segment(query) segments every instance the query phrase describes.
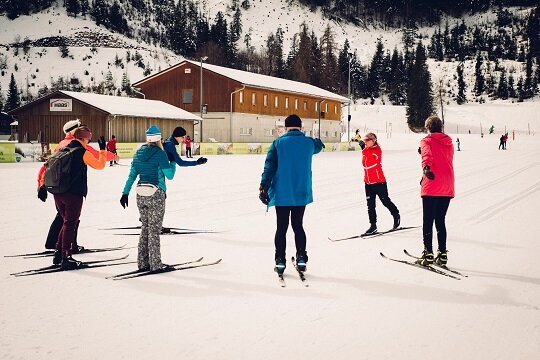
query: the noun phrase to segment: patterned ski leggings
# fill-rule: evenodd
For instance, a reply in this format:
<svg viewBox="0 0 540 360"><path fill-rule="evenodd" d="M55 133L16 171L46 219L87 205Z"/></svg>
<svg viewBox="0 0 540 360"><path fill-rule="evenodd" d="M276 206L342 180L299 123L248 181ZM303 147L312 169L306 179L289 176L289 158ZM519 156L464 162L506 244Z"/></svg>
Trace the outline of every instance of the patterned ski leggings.
<svg viewBox="0 0 540 360"><path fill-rule="evenodd" d="M138 247L138 269L149 269L153 270L161 268L163 265L161 261L160 246L160 234L162 226L165 209L165 200L166 196L163 190L159 189L151 196L142 196L137 194L137 205L140 213L141 231Z"/></svg>

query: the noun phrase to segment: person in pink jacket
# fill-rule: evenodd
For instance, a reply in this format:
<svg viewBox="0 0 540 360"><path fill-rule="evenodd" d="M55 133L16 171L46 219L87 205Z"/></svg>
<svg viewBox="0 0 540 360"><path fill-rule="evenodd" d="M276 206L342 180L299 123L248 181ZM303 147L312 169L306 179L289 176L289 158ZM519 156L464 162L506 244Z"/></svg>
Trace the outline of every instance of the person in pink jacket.
<svg viewBox="0 0 540 360"><path fill-rule="evenodd" d="M445 266L447 262L447 250L446 246L447 232L445 222L445 218L451 199L455 196L454 187L454 178L453 161L454 149L452 139L442 132L442 121L436 116L429 116L425 123L425 127L429 134L420 141L420 149L422 161L423 176L421 182L421 193L423 208L423 236L424 250L422 256L416 263L426 266L435 263L440 266ZM433 222L437 230L438 250L437 258L434 258L432 245L433 231Z"/></svg>

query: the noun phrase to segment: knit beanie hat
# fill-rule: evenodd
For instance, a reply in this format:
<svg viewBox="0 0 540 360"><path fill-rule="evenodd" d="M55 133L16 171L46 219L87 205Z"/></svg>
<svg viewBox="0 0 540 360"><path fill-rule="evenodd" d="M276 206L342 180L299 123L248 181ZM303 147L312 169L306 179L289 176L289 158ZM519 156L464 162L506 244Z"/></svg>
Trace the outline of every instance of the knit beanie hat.
<svg viewBox="0 0 540 360"><path fill-rule="evenodd" d="M300 118L295 114L290 114L285 120L285 127L302 127L302 122Z"/></svg>
<svg viewBox="0 0 540 360"><path fill-rule="evenodd" d="M176 127L173 132L172 135L174 137L181 137L186 135L186 130L182 127Z"/></svg>
<svg viewBox="0 0 540 360"><path fill-rule="evenodd" d="M79 126L81 127L76 128L76 129L73 134L73 136L77 139L86 139L90 141L92 138L92 133L90 129L87 126L83 125Z"/></svg>
<svg viewBox="0 0 540 360"><path fill-rule="evenodd" d="M161 140L161 132L159 128L157 126L153 125L146 130L146 136L147 142L156 142L160 140Z"/></svg>
<svg viewBox="0 0 540 360"><path fill-rule="evenodd" d="M74 119L76 120L71 120L65 123L63 127L63 130L65 134L67 134L71 132L81 126L81 123L79 119Z"/></svg>

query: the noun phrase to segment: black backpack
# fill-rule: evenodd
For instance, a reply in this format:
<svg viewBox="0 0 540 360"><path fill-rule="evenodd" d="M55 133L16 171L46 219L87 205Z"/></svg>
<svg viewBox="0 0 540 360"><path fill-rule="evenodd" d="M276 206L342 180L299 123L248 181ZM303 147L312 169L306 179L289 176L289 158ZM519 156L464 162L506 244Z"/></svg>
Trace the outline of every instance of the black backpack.
<svg viewBox="0 0 540 360"><path fill-rule="evenodd" d="M44 184L48 192L52 194L61 194L67 192L78 176L72 178L71 174L72 162L75 151L86 149L79 147L70 148L72 147L64 147L49 157L45 165L46 169L44 175Z"/></svg>

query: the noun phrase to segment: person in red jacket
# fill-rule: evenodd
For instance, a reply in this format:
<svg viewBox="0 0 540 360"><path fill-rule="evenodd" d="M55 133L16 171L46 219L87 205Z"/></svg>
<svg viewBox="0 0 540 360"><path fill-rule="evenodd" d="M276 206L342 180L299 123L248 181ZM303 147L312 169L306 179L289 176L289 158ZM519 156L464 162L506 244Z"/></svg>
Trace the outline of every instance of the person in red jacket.
<svg viewBox="0 0 540 360"><path fill-rule="evenodd" d="M429 116L424 124L429 135L422 139L420 145L423 174L421 182L421 193L423 208L423 238L424 250L422 256L416 263L426 266L435 263L441 266L447 265L447 250L446 246L447 234L445 219L450 201L455 195L454 188L454 178L453 161L454 149L452 139L442 132L442 121L436 116ZM433 230L433 222L437 230L438 250L437 256L434 260L432 244Z"/></svg>
<svg viewBox="0 0 540 360"><path fill-rule="evenodd" d="M189 135L185 138L184 144L185 142L186 150L186 157L189 158L193 158L192 156L191 147L191 143L192 141Z"/></svg>
<svg viewBox="0 0 540 360"><path fill-rule="evenodd" d="M117 155L117 151L116 146L117 143L115 135L112 135L110 140L107 143L106 147L108 152L112 153L116 155ZM113 161L115 165L116 163L117 165L116 157L115 159L110 161L110 166L113 166Z"/></svg>
<svg viewBox="0 0 540 360"><path fill-rule="evenodd" d="M359 143L362 149L362 163L364 170L364 177L366 198L367 202L369 219L371 226L363 235L369 235L377 232L376 196L378 196L382 203L390 212L394 219L393 229L398 228L400 223L400 217L398 208L391 200L388 195L387 183L382 168L382 151L377 142L377 136L373 133L367 133Z"/></svg>

